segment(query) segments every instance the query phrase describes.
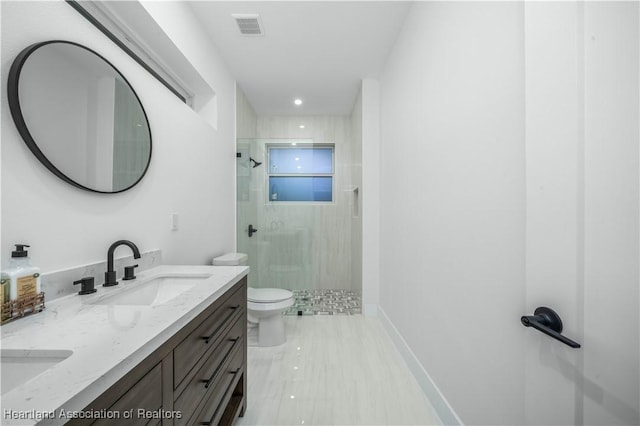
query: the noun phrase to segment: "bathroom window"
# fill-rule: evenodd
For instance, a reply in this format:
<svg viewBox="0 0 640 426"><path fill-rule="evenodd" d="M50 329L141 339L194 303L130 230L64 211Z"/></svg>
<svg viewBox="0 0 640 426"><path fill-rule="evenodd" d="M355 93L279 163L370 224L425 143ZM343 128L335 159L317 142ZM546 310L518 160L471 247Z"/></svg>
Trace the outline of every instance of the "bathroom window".
<svg viewBox="0 0 640 426"><path fill-rule="evenodd" d="M285 202L333 202L334 170L334 144L313 144L303 145L292 143L285 145L268 145L268 201L272 203Z"/></svg>

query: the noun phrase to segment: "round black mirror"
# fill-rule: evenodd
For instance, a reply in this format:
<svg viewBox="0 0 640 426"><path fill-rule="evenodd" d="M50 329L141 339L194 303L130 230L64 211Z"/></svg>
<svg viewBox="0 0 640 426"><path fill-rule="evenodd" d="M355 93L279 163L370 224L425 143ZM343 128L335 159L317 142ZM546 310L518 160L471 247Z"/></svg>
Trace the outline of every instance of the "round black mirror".
<svg viewBox="0 0 640 426"><path fill-rule="evenodd" d="M11 114L19 132L29 148L42 164L62 180L79 188L101 193L115 193L128 190L140 181L148 168L151 157L151 132L145 111L136 93L126 79L112 64L92 50L72 42L55 40L33 44L22 51L13 62L8 77L8 98Z"/></svg>

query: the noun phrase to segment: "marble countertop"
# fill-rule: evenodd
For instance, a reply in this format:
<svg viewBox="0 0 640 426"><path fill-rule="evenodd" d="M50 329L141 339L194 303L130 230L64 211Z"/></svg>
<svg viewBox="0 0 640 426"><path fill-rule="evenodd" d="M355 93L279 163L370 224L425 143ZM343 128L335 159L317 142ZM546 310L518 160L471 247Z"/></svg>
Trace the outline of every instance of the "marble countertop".
<svg viewBox="0 0 640 426"><path fill-rule="evenodd" d="M1 395L0 423L8 425L63 424L70 419L59 417L60 413L72 414L83 409L200 313L247 274L250 268L244 266L177 266L163 265L137 274L137 280L121 281L118 286L107 288L97 285L98 293L82 296L76 294L47 302L45 311L2 325L2 337L0 341L3 350L61 350L74 351L69 357L32 379ZM182 274L211 275L165 303L154 306L99 304L94 303L121 292L135 290L136 285L157 276L168 276ZM55 419L44 418L54 412Z"/></svg>

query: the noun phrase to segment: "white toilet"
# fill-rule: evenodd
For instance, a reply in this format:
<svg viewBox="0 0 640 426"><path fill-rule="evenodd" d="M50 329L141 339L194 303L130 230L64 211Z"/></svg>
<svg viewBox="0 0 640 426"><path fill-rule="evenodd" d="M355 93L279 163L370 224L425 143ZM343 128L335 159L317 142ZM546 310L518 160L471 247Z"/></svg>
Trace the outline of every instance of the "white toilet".
<svg viewBox="0 0 640 426"><path fill-rule="evenodd" d="M284 323L282 312L291 307L294 303L293 293L289 290L274 288L253 288L249 287L247 295L248 319L249 324L257 324L258 330L258 346L275 346L283 344L286 340ZM247 264L248 256L242 253L229 253L213 259L213 265L220 266L235 266Z"/></svg>

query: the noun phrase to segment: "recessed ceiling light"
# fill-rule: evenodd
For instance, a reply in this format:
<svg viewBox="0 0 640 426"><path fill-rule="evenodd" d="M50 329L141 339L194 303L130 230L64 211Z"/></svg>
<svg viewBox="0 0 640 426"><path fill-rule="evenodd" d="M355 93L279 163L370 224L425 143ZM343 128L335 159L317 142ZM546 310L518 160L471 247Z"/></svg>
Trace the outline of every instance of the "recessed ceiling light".
<svg viewBox="0 0 640 426"><path fill-rule="evenodd" d="M300 129L304 129L305 127L305 125L300 125L299 127Z"/></svg>
<svg viewBox="0 0 640 426"><path fill-rule="evenodd" d="M294 104L299 106L300 105L302 104L302 100L298 98L299 99L296 99L294 100Z"/></svg>

